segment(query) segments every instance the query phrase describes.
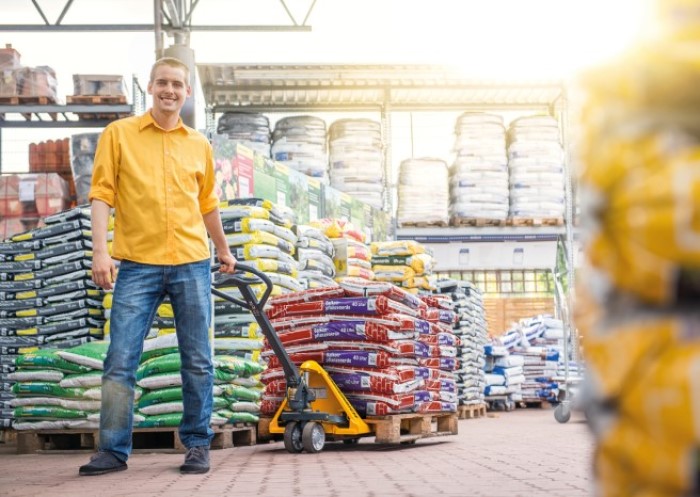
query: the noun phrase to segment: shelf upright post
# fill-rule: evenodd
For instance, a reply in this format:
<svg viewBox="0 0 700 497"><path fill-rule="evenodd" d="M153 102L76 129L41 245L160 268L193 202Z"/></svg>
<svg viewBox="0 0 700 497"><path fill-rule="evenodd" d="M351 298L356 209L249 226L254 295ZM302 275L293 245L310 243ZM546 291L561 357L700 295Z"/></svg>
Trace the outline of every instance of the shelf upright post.
<svg viewBox="0 0 700 497"><path fill-rule="evenodd" d="M383 194L384 200L384 210L393 218L393 199L394 193L393 189L395 184L393 177L391 138L392 129L391 116L391 89L386 89L384 93L384 99L381 110L382 147L383 149L384 162L383 166L384 178L383 184L384 190Z"/></svg>
<svg viewBox="0 0 700 497"><path fill-rule="evenodd" d="M565 175L565 246L567 269L567 286L564 297L567 310L566 314L568 319L564 326L567 333L565 340L565 351L570 339L571 341L571 351L566 354L566 374L568 378L568 360L578 361L578 343L576 329L572 316L572 312L575 295L575 272L574 249L574 229L573 225L574 219L573 176L571 169L571 164L568 139L569 128L567 107L568 103L566 90L562 85L562 94L557 106L558 117L561 124L562 140L564 152L563 162Z"/></svg>

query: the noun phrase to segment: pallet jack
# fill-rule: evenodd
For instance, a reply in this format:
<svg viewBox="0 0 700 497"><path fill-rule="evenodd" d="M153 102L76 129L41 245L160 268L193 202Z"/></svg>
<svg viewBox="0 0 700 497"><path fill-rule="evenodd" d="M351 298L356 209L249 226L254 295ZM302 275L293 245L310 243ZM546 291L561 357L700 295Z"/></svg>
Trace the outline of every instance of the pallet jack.
<svg viewBox="0 0 700 497"><path fill-rule="evenodd" d="M360 416L326 371L316 361L308 360L297 367L292 361L265 313L264 308L273 288L272 282L264 273L256 268L241 264L236 264L236 272L231 274L218 273L211 291L215 295L251 311L262 332L283 368L287 389L285 398L270 422L269 431L274 434L283 434L284 446L289 453L299 453L303 451L317 453L323 450L327 439L333 441L340 440L348 444L357 443L360 437L372 434L373 430ZM236 286L242 296L242 300L215 287ZM265 290L259 299L249 285L262 283L266 286ZM214 265L211 270L217 272L220 266Z"/></svg>

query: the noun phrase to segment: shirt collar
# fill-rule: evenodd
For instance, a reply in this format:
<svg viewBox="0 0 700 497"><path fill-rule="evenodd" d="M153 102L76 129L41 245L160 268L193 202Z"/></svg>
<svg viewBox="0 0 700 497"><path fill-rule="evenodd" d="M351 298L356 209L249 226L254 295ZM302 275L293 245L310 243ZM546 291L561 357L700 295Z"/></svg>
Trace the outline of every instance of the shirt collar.
<svg viewBox="0 0 700 497"><path fill-rule="evenodd" d="M157 128L163 130L156 122L153 117L151 113L151 109L149 109L139 118L139 132L149 126L153 126ZM181 118L179 116L177 126L169 132L176 131L182 131L188 134L191 134L193 130L192 130L183 123Z"/></svg>

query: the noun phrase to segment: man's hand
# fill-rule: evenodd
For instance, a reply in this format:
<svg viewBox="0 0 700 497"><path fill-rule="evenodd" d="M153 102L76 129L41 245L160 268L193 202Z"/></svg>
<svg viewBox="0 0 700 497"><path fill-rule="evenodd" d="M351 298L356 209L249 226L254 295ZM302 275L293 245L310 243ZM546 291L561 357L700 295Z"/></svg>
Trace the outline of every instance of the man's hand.
<svg viewBox="0 0 700 497"><path fill-rule="evenodd" d="M112 290L116 275L116 268L114 262L107 252L93 252L92 271L92 280L100 287L106 290Z"/></svg>
<svg viewBox="0 0 700 497"><path fill-rule="evenodd" d="M223 273L228 273L230 274L235 272L235 268L237 261L235 257L229 252L227 253L218 253L218 259L220 263L220 267L219 271Z"/></svg>

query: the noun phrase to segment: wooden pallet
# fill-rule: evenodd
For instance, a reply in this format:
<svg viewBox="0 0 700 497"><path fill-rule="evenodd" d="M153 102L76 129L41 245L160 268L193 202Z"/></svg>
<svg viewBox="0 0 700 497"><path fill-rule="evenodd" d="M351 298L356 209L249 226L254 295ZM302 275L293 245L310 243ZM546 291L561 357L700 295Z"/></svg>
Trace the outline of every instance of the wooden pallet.
<svg viewBox="0 0 700 497"><path fill-rule="evenodd" d="M547 401L542 400L540 401L526 401L520 402L516 405L521 408L529 408L550 409L554 407L554 405Z"/></svg>
<svg viewBox="0 0 700 497"><path fill-rule="evenodd" d="M364 420L373 428L376 443L392 444L401 443L413 443L419 439L429 438L439 436L454 435L458 434L458 419L456 413L445 413L423 414L411 413L413 414L402 414L380 417L370 417Z"/></svg>
<svg viewBox="0 0 700 497"><path fill-rule="evenodd" d="M99 440L98 429L71 429L57 430L16 431L17 454L23 454L41 452L86 450L93 451L97 449ZM159 451L167 451L184 452L185 448L179 438L177 426L164 428L134 428L132 436L134 452L144 451L148 452ZM256 429L254 425L238 424L233 426L213 427L214 437L211 443L211 449L223 449L238 446L247 446L254 445L256 440Z"/></svg>
<svg viewBox="0 0 700 497"><path fill-rule="evenodd" d="M457 413L443 413L425 414L411 413L377 417L369 417L364 420L372 430L370 434L361 435L364 437L375 436L375 443L386 444L396 444L413 443L419 439L458 434L458 418ZM283 439L282 434L273 434L268 430L272 418L260 418L258 425L258 441L264 443Z"/></svg>
<svg viewBox="0 0 700 497"><path fill-rule="evenodd" d="M114 105L125 104L127 103L127 99L125 95L75 95L71 96L67 96L66 99L68 104L97 105Z"/></svg>
<svg viewBox="0 0 700 497"><path fill-rule="evenodd" d="M486 417L486 405L482 403L483 404L463 405L458 406L458 419L469 419L482 417Z"/></svg>
<svg viewBox="0 0 700 497"><path fill-rule="evenodd" d="M10 428L0 430L0 443L9 445L16 443L16 431Z"/></svg>
<svg viewBox="0 0 700 497"><path fill-rule="evenodd" d="M401 227L404 228L410 227L417 228L440 227L446 227L449 225L443 221L435 221L433 222L405 222L401 223Z"/></svg>
<svg viewBox="0 0 700 497"><path fill-rule="evenodd" d="M513 226L560 226L564 224L563 218L559 217L555 218L512 218L508 220L508 225Z"/></svg>
<svg viewBox="0 0 700 497"><path fill-rule="evenodd" d="M79 120L114 120L123 118L128 117L132 115L131 113L120 113L116 112L110 113L85 113L81 112L76 114Z"/></svg>
<svg viewBox="0 0 700 497"><path fill-rule="evenodd" d="M473 226L477 227L490 226L505 226L506 224L504 220L481 218L467 218L453 217L450 222L451 226L460 227Z"/></svg>
<svg viewBox="0 0 700 497"><path fill-rule="evenodd" d="M40 96L6 96L4 97L0 97L0 105L42 105L57 104L55 97Z"/></svg>

